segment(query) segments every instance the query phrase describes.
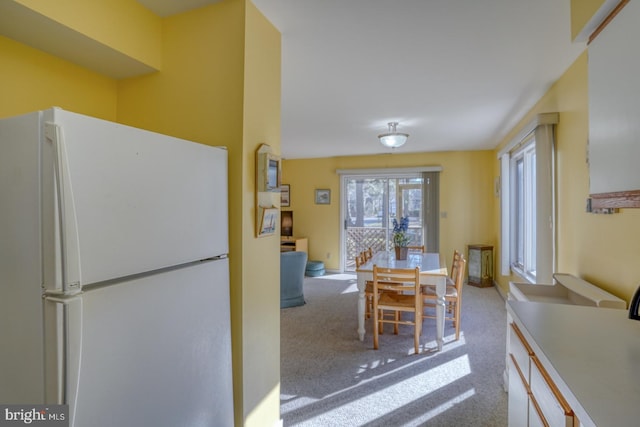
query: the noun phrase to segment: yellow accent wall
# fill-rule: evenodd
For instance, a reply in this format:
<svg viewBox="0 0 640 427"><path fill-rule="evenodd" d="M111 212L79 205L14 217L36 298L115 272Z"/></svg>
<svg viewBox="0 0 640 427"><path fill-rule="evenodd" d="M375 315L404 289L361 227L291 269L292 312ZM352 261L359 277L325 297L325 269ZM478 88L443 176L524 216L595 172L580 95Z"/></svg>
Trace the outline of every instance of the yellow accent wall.
<svg viewBox="0 0 640 427"><path fill-rule="evenodd" d="M309 238L309 259L322 260L328 270L339 270L341 253L340 230L344 222L340 216L341 188L337 169L357 169L429 166L443 166L440 181L440 212L447 215L440 218L440 250L445 254L452 254L455 248L466 253L468 244L481 243L495 245L497 232L493 220L495 213L493 184L494 180L493 151L470 151L466 152L441 152L339 157L312 159L293 159L283 161L283 183L290 184L290 207L285 209L294 211L294 235ZM331 189L331 205L316 205L314 198L315 189Z"/></svg>
<svg viewBox="0 0 640 427"><path fill-rule="evenodd" d="M68 0L9 0L20 4L69 28L113 49L123 53L155 69L159 69L162 64L161 49L162 45L161 32L162 19L134 0L92 0L88 1Z"/></svg>
<svg viewBox="0 0 640 427"><path fill-rule="evenodd" d="M251 2L247 0L244 61L243 147L242 166L243 187L240 193L243 199L241 212L243 249L242 254L243 291L241 316L243 320L242 342L243 368L243 405L244 425L258 427L276 425L280 418L280 243L278 235L256 238L256 166L255 153L261 143L268 143L276 154L280 154L281 90L281 40L279 31L265 18ZM273 205L279 206L279 193L272 193Z"/></svg>
<svg viewBox="0 0 640 427"><path fill-rule="evenodd" d="M195 10L164 19L162 28L163 48L162 53L164 65L163 70L146 76L120 80L118 84L118 122L212 145L227 146L231 152L241 146L242 136L243 103L244 29L242 1L225 1L213 6Z"/></svg>
<svg viewBox="0 0 640 427"><path fill-rule="evenodd" d="M109 120L115 120L116 114L117 86L116 81L14 41L0 35L0 117L7 117L58 106L71 111L80 111L89 115Z"/></svg>
<svg viewBox="0 0 640 427"><path fill-rule="evenodd" d="M516 135L519 130L537 114L547 112L559 112L559 120L556 133L557 155L557 271L577 275L618 296L629 301L640 281L640 265L637 261L640 250L640 209L622 209L620 214L600 215L586 213L586 203L589 193L589 180L587 159L588 123L588 66L586 51L572 65L500 144L498 148L502 147ZM497 280L504 291L508 291L508 281L517 277L498 276ZM499 231L499 200L496 200L494 209L496 213L493 226ZM496 149L494 171L499 171Z"/></svg>

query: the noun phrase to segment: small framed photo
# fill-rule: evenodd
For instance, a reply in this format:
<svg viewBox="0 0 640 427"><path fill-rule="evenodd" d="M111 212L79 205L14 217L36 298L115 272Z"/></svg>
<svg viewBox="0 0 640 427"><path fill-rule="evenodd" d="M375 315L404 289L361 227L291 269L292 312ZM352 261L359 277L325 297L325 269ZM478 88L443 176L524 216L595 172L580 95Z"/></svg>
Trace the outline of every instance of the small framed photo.
<svg viewBox="0 0 640 427"><path fill-rule="evenodd" d="M280 188L280 202L281 207L289 207L290 205L290 185L288 184L282 184Z"/></svg>
<svg viewBox="0 0 640 427"><path fill-rule="evenodd" d="M315 204L330 204L331 198L331 190L329 189L316 189L315 192Z"/></svg>
<svg viewBox="0 0 640 427"><path fill-rule="evenodd" d="M276 234L275 233L277 225L278 215L279 209L275 208L263 208L262 218L259 230L258 237L270 235Z"/></svg>
<svg viewBox="0 0 640 427"><path fill-rule="evenodd" d="M266 187L267 191L277 191L280 184L280 161L274 156L268 156L267 173Z"/></svg>

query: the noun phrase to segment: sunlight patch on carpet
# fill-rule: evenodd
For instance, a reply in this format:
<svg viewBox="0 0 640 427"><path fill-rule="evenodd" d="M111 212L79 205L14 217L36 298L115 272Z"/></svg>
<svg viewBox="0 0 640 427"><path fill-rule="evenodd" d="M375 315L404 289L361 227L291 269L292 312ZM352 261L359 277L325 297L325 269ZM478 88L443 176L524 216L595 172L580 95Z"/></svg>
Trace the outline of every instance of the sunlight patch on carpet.
<svg viewBox="0 0 640 427"><path fill-rule="evenodd" d="M470 363L466 354L416 375L411 375L407 379L395 382L383 388L377 382L383 382L388 373L370 379L362 382L357 386L351 388L365 387L373 391L359 399L353 400L343 405L335 406L329 408L335 417L348 419L350 413L360 413L359 423L371 422L390 413L424 398L441 388L447 386L471 373ZM424 415L430 418L444 411L453 405L469 397L465 394L450 400ZM307 419L305 423L313 425L315 419L321 418L325 415L321 413L314 417ZM362 419L361 407L368 408L366 415L367 419ZM328 399L333 395L327 395L322 399ZM344 389L336 393L345 393ZM301 410L300 405L296 410ZM405 364L404 369L408 369Z"/></svg>
<svg viewBox="0 0 640 427"><path fill-rule="evenodd" d="M414 419L410 422L404 424L404 427L415 427L424 426L426 422L442 414L456 405L460 404L467 399L470 398L476 394L475 389L471 389L455 397L433 409L429 411L423 415Z"/></svg>

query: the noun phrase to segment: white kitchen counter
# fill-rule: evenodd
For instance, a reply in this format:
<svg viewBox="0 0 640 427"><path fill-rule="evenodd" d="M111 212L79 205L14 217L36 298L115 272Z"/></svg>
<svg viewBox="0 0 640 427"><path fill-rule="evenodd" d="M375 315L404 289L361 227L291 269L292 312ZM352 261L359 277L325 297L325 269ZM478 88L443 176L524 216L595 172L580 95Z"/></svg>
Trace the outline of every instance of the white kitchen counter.
<svg viewBox="0 0 640 427"><path fill-rule="evenodd" d="M532 302L507 301L507 309L560 391L571 407L583 426L619 427L640 425L640 321L628 319L628 312L624 310Z"/></svg>
<svg viewBox="0 0 640 427"><path fill-rule="evenodd" d="M555 284L538 284L510 282L509 299L520 301L531 301L581 305L612 308L626 309L626 302L612 294L580 278L570 274L560 273L554 273Z"/></svg>

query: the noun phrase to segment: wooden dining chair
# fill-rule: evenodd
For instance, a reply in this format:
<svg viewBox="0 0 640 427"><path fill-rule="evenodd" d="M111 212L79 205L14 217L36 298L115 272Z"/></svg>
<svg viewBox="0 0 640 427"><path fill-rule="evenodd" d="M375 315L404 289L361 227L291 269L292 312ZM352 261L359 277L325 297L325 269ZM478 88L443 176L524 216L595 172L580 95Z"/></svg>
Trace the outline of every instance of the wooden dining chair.
<svg viewBox="0 0 640 427"><path fill-rule="evenodd" d="M455 287L455 279L459 265L459 260L462 256L461 252L454 249L453 257L451 265L450 273L446 280L447 286ZM450 301L447 305L447 311L452 314L454 304Z"/></svg>
<svg viewBox="0 0 640 427"><path fill-rule="evenodd" d="M380 268L374 264L373 269L373 337L374 349L379 349L379 336L384 323L394 324L394 333L398 334L398 324L410 325L414 327L414 345L415 353L419 354L419 343L422 325L423 307L423 299L420 289L420 268L409 269ZM409 316L399 316L403 312L413 313L413 317ZM384 312L392 312L393 316L386 316Z"/></svg>
<svg viewBox="0 0 640 427"><path fill-rule="evenodd" d="M459 251L454 249L453 257L450 270L449 268L449 275L446 279L447 286L455 287L455 276L456 276L459 264L459 260L462 255ZM452 313L454 304L450 301L447 305L447 312ZM431 287L434 293L435 291L435 285L423 285L423 291L425 290L425 286Z"/></svg>
<svg viewBox="0 0 640 427"><path fill-rule="evenodd" d="M373 251L371 247L369 247L369 248L362 252L365 262L369 260L373 257Z"/></svg>
<svg viewBox="0 0 640 427"><path fill-rule="evenodd" d="M355 259L356 269L357 269L362 265L365 263L364 257L362 252L356 256Z"/></svg>
<svg viewBox="0 0 640 427"><path fill-rule="evenodd" d="M372 303L373 289L373 281L367 280L365 283L365 319L369 318L371 317L372 307L373 301ZM357 255L355 259L356 266L356 270L360 268L360 266L366 263L365 253L364 251Z"/></svg>
<svg viewBox="0 0 640 427"><path fill-rule="evenodd" d="M364 313L365 320L371 317L371 315L373 308L373 280L366 280L365 283L365 315ZM366 251L362 251L355 259L356 266L356 270L362 265L368 261L366 257ZM382 334L383 330L381 328L380 333ZM380 291L384 293L384 290ZM368 250L371 251L371 248Z"/></svg>
<svg viewBox="0 0 640 427"><path fill-rule="evenodd" d="M407 249L410 251L419 251L423 253L427 252L426 251L426 249L425 245L421 245L417 246L407 246Z"/></svg>
<svg viewBox="0 0 640 427"><path fill-rule="evenodd" d="M447 285L455 286L455 277L457 273L458 263L458 262L462 255L458 250L454 250L449 277L447 279Z"/></svg>
<svg viewBox="0 0 640 427"><path fill-rule="evenodd" d="M447 285L445 295L445 303L450 303L453 307L452 312L448 310L449 315L445 314L445 321L450 320L455 328L455 340L459 340L460 328L460 323L463 283L466 264L465 258L461 255L454 262L451 269L455 269L454 286ZM429 308L436 307L437 297L434 285L422 286L422 294L424 299L423 303L425 308ZM436 318L436 315L431 315L424 313L423 318Z"/></svg>

